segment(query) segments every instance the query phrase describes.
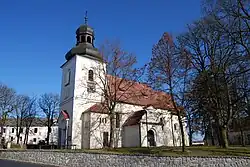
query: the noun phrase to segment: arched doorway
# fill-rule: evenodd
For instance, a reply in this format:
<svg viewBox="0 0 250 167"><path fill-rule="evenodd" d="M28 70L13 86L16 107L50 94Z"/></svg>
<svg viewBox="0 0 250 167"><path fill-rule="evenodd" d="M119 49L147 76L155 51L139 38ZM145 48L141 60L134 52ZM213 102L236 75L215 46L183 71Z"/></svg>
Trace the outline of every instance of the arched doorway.
<svg viewBox="0 0 250 167"><path fill-rule="evenodd" d="M149 146L156 146L155 137L154 131L153 130L149 130L147 133L148 140Z"/></svg>

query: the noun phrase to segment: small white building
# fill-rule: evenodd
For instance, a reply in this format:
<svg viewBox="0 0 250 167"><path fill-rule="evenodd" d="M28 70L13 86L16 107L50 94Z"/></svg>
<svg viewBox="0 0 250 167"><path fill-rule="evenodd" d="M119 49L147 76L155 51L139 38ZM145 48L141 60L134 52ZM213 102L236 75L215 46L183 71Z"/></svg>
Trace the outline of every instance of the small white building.
<svg viewBox="0 0 250 167"><path fill-rule="evenodd" d="M61 67L62 71L61 96L61 101L60 105L61 113L58 120L58 143L60 146L71 145L76 145L76 148L84 148L88 149L97 148L101 148L107 146L109 142L110 128L110 119L103 103L102 88L100 87L101 83L100 77L107 77L108 81L114 78L106 74L104 70L99 69L105 69L106 65L97 49L94 46L94 30L86 24L79 27L76 32L77 41L75 46L65 55L66 61ZM180 129L176 113L170 110L172 108L169 95L162 92L158 92L153 90L145 84L128 81L132 83L130 93L135 94L141 94L135 98L127 98L119 99L119 103L115 106L115 147L127 147L150 146L181 146L181 140ZM186 130L186 125L184 122L185 140L187 146L188 144L188 136ZM121 89L119 93L125 91Z"/></svg>
<svg viewBox="0 0 250 167"><path fill-rule="evenodd" d="M46 141L47 133L48 129L46 125L45 126L45 121L40 119L35 119L29 128L29 132L28 137L27 144L37 144L42 140ZM6 125L3 128L3 134L2 138L5 142L17 143L17 130L16 123L15 119L9 119L6 121ZM57 144L58 132L58 128L57 124L56 124L51 127L51 131L49 139L49 143L52 144ZM24 144L25 135L26 129L25 127L18 127L18 128L20 131L19 143L22 144Z"/></svg>

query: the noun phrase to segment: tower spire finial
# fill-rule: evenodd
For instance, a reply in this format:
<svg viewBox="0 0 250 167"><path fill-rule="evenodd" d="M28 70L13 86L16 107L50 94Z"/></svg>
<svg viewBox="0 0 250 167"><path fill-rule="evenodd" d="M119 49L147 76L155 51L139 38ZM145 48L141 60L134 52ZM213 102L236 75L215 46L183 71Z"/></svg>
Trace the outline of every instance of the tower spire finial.
<svg viewBox="0 0 250 167"><path fill-rule="evenodd" d="M87 25L88 19L87 14L87 10L85 13L85 18L84 16L85 21L85 25Z"/></svg>

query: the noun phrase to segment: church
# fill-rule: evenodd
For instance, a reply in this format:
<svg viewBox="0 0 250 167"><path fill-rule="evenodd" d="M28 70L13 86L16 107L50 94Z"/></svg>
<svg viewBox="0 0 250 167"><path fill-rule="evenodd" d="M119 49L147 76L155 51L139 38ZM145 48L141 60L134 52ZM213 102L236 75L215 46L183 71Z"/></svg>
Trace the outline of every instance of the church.
<svg viewBox="0 0 250 167"><path fill-rule="evenodd" d="M58 120L58 143L59 147L74 146L78 149L93 149L107 147L109 142L110 128L110 121L108 112L103 108L103 99L100 86L100 77L107 77L107 81L114 76L107 75L104 69L100 71L100 67L105 67L106 64L98 50L94 45L95 36L94 31L86 22L76 30L76 44L65 56L66 62L61 65L62 73L60 109L60 114ZM128 147L171 146L181 146L181 135L177 116L175 112L171 110L172 106L169 95L163 92L155 91L145 84L135 82L132 84L129 90L130 92L140 94L136 99L132 97L119 100L115 107L114 140L114 147ZM188 138L185 120L184 122L185 144L188 145Z"/></svg>

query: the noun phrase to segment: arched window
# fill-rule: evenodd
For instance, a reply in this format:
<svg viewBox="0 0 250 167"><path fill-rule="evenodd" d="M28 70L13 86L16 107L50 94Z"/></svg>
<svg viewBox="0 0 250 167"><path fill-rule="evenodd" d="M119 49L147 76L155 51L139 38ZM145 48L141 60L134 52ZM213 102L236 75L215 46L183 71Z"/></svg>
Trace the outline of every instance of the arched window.
<svg viewBox="0 0 250 167"><path fill-rule="evenodd" d="M162 129L163 131L164 129L164 118L162 117L161 116L160 121Z"/></svg>
<svg viewBox="0 0 250 167"><path fill-rule="evenodd" d="M77 41L77 45L80 41L80 37L78 36L76 37Z"/></svg>
<svg viewBox="0 0 250 167"><path fill-rule="evenodd" d="M91 37L89 36L87 36L87 42L89 43L93 43L91 41Z"/></svg>
<svg viewBox="0 0 250 167"><path fill-rule="evenodd" d="M83 35L81 35L81 42L86 42L86 37Z"/></svg>
<svg viewBox="0 0 250 167"><path fill-rule="evenodd" d="M71 72L69 68L67 72L66 71L64 82L65 80L65 86L69 85L70 83L71 76Z"/></svg>
<svg viewBox="0 0 250 167"><path fill-rule="evenodd" d="M174 130L177 130L178 126L177 128L178 124L176 122L174 125Z"/></svg>
<svg viewBox="0 0 250 167"><path fill-rule="evenodd" d="M89 70L88 73L88 80L90 81L94 81L94 77L93 70Z"/></svg>
<svg viewBox="0 0 250 167"><path fill-rule="evenodd" d="M152 146L156 146L155 137L154 131L153 130L149 130L147 133L147 137L149 145Z"/></svg>

